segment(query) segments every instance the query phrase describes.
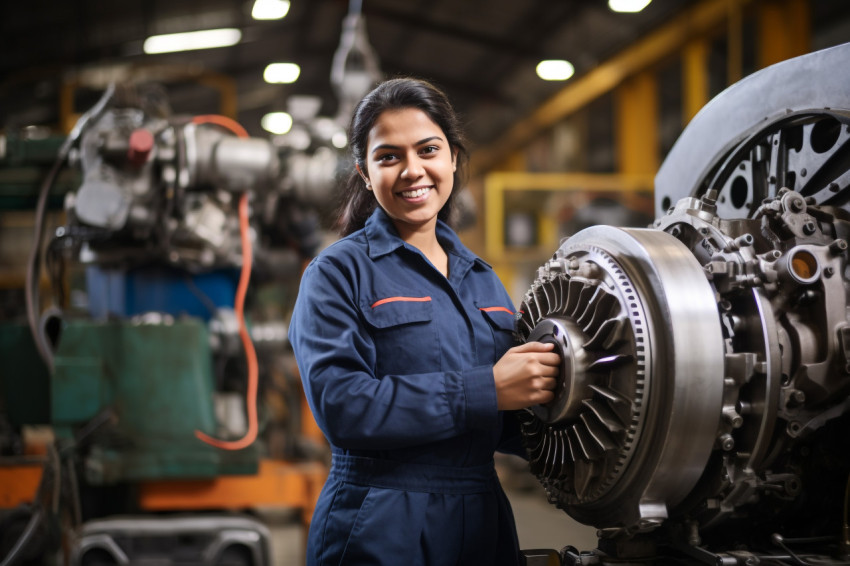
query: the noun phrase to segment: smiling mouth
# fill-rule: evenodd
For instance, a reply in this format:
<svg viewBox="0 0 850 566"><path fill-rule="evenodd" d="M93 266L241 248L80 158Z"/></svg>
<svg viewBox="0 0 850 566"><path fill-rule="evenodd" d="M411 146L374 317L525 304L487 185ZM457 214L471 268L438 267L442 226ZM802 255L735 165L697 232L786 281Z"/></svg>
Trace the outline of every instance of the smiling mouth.
<svg viewBox="0 0 850 566"><path fill-rule="evenodd" d="M403 198L418 198L423 196L427 194L431 189L431 187L421 187L413 190L403 191L399 193Z"/></svg>

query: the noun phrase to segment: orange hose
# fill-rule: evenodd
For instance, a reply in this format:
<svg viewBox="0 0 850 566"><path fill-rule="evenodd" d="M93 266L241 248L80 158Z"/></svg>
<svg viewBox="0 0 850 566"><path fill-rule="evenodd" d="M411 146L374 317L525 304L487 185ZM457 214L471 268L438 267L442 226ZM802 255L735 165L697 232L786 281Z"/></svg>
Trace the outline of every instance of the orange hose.
<svg viewBox="0 0 850 566"><path fill-rule="evenodd" d="M258 394L258 365L256 353L245 323L244 310L244 303L252 267L252 251L249 232L248 197L246 192L240 197L239 206L240 234L241 238L243 262L235 300L235 313L239 326L239 331L245 351L248 369L248 381L246 405L248 420L248 429L246 433L241 439L230 441L219 440L210 436L199 430L195 430L195 435L202 441L213 446L227 450L240 450L250 445L257 439L258 431L257 400Z"/></svg>
<svg viewBox="0 0 850 566"><path fill-rule="evenodd" d="M211 123L228 129L239 137L246 138L250 136L243 126L236 121L225 116L217 115L201 115L193 117L192 122L196 124Z"/></svg>

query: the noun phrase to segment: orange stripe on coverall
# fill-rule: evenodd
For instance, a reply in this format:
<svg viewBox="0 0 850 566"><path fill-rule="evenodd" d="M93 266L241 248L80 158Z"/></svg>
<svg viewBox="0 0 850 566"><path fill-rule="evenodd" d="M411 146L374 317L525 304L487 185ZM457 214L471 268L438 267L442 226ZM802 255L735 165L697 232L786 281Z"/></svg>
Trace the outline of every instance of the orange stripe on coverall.
<svg viewBox="0 0 850 566"><path fill-rule="evenodd" d="M430 296L424 297L391 297L379 300L372 304L370 308L374 308L383 304L394 302L428 302L432 300Z"/></svg>

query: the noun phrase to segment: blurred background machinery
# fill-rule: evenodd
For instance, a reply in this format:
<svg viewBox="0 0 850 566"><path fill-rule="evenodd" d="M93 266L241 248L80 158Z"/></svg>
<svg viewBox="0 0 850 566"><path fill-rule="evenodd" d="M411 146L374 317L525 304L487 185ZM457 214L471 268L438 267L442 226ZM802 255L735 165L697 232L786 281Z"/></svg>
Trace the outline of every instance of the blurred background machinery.
<svg viewBox="0 0 850 566"><path fill-rule="evenodd" d="M35 244L30 252L25 294L27 321L0 324L0 356L4 361L2 446L4 503L22 503L0 517L4 563L36 561L64 550L75 564L110 564L183 557L198 564L270 564L268 529L256 518L211 513L274 505L299 509L306 523L324 476L322 445L317 435L310 436L309 413L302 412L300 383L287 352L284 310L294 298L302 265L321 245L320 217L329 204L339 162L338 151L324 146L298 152L277 148L269 140L249 137L237 122L219 115L173 116L159 85L119 85L108 88L67 137L56 140L10 140L3 163L10 168L39 165L35 149L52 143L56 153L35 201ZM61 206L64 220L42 241L49 209ZM49 425L54 439L25 438L25 426ZM76 176L66 186L56 182L66 165ZM152 512L183 512L183 517L153 519ZM185 513L206 514L190 520Z"/></svg>
<svg viewBox="0 0 850 566"><path fill-rule="evenodd" d="M561 385L553 402L524 413L523 428L532 470L546 488L550 501L581 522L597 527L600 540L596 551L563 550L562 560L575 565L668 560L713 564L845 564L850 552L850 448L847 435L850 386L848 237L850 173L850 77L834 71L850 56L850 43L774 65L732 86L696 116L672 149L656 178L657 219L650 228L589 227L568 238L540 269L522 304L518 329L523 339L553 342L564 359Z"/></svg>

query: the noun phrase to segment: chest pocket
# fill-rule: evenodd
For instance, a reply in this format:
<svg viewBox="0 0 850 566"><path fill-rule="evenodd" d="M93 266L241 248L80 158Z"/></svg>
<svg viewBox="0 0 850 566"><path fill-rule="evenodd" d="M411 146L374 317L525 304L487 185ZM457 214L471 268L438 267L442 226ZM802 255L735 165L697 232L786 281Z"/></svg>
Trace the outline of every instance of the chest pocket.
<svg viewBox="0 0 850 566"><path fill-rule="evenodd" d="M494 349L494 363L510 348L518 344L515 335L515 322L514 313L505 307L482 306L478 305L479 311L487 322L492 334Z"/></svg>
<svg viewBox="0 0 850 566"><path fill-rule="evenodd" d="M361 311L374 340L376 351L376 373L378 377L389 374L404 375L440 371L441 350L438 331L434 319L434 308L430 297L392 297L378 299L369 303L361 305Z"/></svg>

